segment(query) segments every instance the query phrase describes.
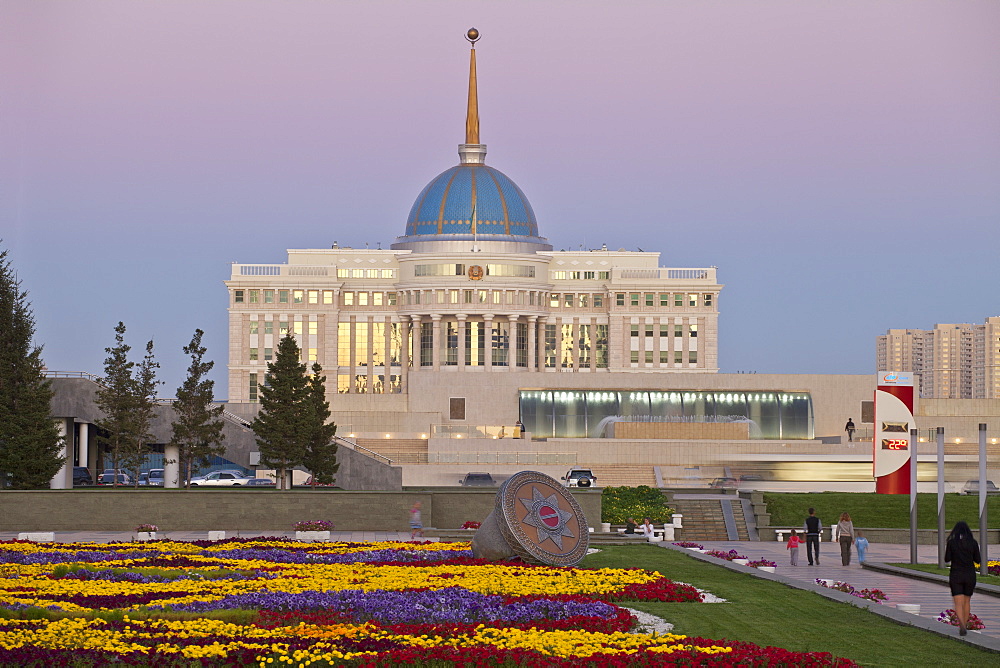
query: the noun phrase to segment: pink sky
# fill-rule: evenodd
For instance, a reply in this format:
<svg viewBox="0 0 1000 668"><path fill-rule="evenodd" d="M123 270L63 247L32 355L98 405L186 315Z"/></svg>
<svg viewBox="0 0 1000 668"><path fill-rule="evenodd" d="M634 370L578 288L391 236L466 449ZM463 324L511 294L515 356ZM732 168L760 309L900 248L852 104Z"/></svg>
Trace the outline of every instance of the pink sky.
<svg viewBox="0 0 1000 668"><path fill-rule="evenodd" d="M391 244L423 184L457 161L456 146L462 140L468 51L462 34L473 24L484 34L478 50L482 139L489 147L488 163L514 178L533 204L541 231L557 248L620 247L661 251L663 267L718 266L722 283L720 361L723 371L865 373L874 371L874 338L890 327L928 328L937 322L977 322L998 313L996 266L1000 225L1000 3L992 2L410 2L173 2L8 0L0 5L0 234L32 300L49 368L99 372L117 320L125 321L133 346L155 336L169 396L184 375L182 348L196 327L206 329L210 355L224 368L228 262L283 262L285 248Z"/></svg>

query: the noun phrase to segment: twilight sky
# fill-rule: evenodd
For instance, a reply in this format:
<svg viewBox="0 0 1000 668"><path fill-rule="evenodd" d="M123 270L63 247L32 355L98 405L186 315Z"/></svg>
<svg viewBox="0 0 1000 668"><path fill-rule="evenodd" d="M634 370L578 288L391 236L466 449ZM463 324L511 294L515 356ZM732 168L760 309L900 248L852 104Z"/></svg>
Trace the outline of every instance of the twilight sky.
<svg viewBox="0 0 1000 668"><path fill-rule="evenodd" d="M487 162L515 180L533 204L541 232L559 249L600 247L657 250L665 267L718 266L722 284L719 355L722 372L797 373L872 373L876 336L891 328L928 328L939 322L979 322L1000 312L1000 2L978 1L549 2L269 1L4 0L0 5L0 236L30 296L48 368L99 373L117 321L124 320L137 357L147 339L154 337L166 396L173 396L188 363L180 350L199 326L216 365L217 397L225 397L229 262L279 263L288 249L388 244L404 232L406 214L423 185L457 161L456 146L463 141L468 49L462 35L472 25L484 34L477 51L482 139L489 147Z"/></svg>

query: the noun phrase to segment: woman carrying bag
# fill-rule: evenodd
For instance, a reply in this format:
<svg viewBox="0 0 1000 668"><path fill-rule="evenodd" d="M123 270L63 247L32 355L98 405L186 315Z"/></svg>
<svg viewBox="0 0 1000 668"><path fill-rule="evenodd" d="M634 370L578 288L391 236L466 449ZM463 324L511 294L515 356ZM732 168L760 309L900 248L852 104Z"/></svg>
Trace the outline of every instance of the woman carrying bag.
<svg viewBox="0 0 1000 668"><path fill-rule="evenodd" d="M840 520L836 526L837 534L841 549L842 565L846 566L850 565L852 548L854 540L855 530L850 516L846 511L840 516Z"/></svg>

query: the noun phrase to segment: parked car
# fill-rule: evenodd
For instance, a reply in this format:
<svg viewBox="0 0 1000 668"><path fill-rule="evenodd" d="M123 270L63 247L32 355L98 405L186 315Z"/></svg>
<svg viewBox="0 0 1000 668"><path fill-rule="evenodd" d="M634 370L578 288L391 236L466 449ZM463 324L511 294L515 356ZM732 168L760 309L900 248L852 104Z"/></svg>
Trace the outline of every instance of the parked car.
<svg viewBox="0 0 1000 668"><path fill-rule="evenodd" d="M148 473L148 486L164 486L164 469L159 468L157 469L150 469Z"/></svg>
<svg viewBox="0 0 1000 668"><path fill-rule="evenodd" d="M111 486L116 484L116 476L118 485L132 485L134 480L126 473L120 471L116 474L113 469L106 469L103 473L98 476L97 485L102 486Z"/></svg>
<svg viewBox="0 0 1000 668"><path fill-rule="evenodd" d="M590 469L580 468L575 468L568 471L566 475L561 478L565 483L567 487L572 487L587 488L596 484L596 477Z"/></svg>
<svg viewBox="0 0 1000 668"><path fill-rule="evenodd" d="M93 479L89 470L87 467L74 467L73 472L73 486L88 486L94 484Z"/></svg>
<svg viewBox="0 0 1000 668"><path fill-rule="evenodd" d="M968 480L964 486L961 493L967 495L979 495L979 480ZM1000 494L1000 490L992 480L986 480L986 495L996 495Z"/></svg>
<svg viewBox="0 0 1000 668"><path fill-rule="evenodd" d="M137 482L137 486L148 486L148 472L140 472Z"/></svg>
<svg viewBox="0 0 1000 668"><path fill-rule="evenodd" d="M273 479L265 478L252 478L247 481L246 486L255 487L274 487L276 484Z"/></svg>
<svg viewBox="0 0 1000 668"><path fill-rule="evenodd" d="M215 471L203 476L199 476L191 479L190 484L192 487L199 486L245 486L252 478L236 471Z"/></svg>
<svg viewBox="0 0 1000 668"><path fill-rule="evenodd" d="M730 477L720 477L715 479L710 483L710 487L716 489L736 489L738 486L738 482L736 478Z"/></svg>
<svg viewBox="0 0 1000 668"><path fill-rule="evenodd" d="M495 481L489 473L485 472L468 472L465 476L459 483L460 485L470 487L492 487L496 485Z"/></svg>

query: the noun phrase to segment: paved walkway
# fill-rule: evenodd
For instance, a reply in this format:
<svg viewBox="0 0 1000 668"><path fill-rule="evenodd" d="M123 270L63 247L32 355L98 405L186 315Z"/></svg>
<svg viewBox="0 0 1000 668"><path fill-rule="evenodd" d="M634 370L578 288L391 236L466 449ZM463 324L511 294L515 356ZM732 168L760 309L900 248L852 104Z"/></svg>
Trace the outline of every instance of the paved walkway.
<svg viewBox="0 0 1000 668"><path fill-rule="evenodd" d="M937 615L954 605L947 582L933 582L862 567L858 564L856 550L852 555L852 563L846 567L841 564L839 545L824 541L820 547L820 565L809 566L804 547L800 548L799 565L793 568L784 542L714 541L697 541L707 549L728 551L734 549L751 560L767 559L778 563L775 575L751 568L729 563L732 568L814 591L841 600L863 601L854 597L844 598L840 593L814 584L817 578L846 582L857 589L877 588L886 593L888 600L882 605L873 604L864 606L879 614L941 634L958 637L958 629L937 621ZM972 598L971 611L985 622L986 628L978 633L970 632L964 639L1000 653L1000 597L977 591ZM910 546L906 545L872 543L865 558L870 565L885 563L910 563ZM918 563L937 564L937 545L920 545L918 549ZM920 606L919 616L896 611L896 604L916 604ZM1000 548L990 545L990 554L998 554Z"/></svg>

